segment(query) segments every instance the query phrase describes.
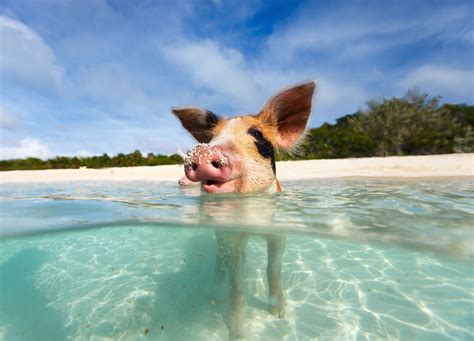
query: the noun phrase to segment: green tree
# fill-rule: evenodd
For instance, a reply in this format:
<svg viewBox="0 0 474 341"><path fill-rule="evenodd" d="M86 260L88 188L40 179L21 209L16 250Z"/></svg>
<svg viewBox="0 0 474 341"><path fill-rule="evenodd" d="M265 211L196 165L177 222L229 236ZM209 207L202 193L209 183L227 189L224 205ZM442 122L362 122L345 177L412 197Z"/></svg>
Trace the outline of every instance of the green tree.
<svg viewBox="0 0 474 341"><path fill-rule="evenodd" d="M354 129L371 137L376 144L374 155L378 156L395 155L412 155L429 154L452 153L456 151L456 143L465 143L458 139L464 139L468 131L468 124L470 109L464 106L439 106L440 97L429 98L427 94L421 94L416 91L410 91L402 98L383 99L382 102L372 101L368 102L368 111L362 111L351 119L351 123Z"/></svg>

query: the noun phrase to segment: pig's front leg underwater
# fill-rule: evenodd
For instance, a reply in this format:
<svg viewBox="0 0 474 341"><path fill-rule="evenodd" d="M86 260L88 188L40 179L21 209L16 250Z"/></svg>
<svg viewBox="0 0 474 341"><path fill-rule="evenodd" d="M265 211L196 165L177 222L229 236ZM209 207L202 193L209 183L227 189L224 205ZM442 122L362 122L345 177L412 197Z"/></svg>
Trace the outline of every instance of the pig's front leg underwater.
<svg viewBox="0 0 474 341"><path fill-rule="evenodd" d="M231 339L244 337L244 317L245 305L244 276L243 271L245 263L245 248L250 235L246 233L225 231L216 231L217 255L216 260L215 275L217 283L222 284L227 274L228 280L229 293L230 309L228 318L229 330L229 334Z"/></svg>
<svg viewBox="0 0 474 341"><path fill-rule="evenodd" d="M231 232L226 239L224 255L224 262L228 271L230 293L229 334L231 338L240 338L244 337L244 316L245 304L244 281L243 271L245 247L250 235L241 233L235 234Z"/></svg>
<svg viewBox="0 0 474 341"><path fill-rule="evenodd" d="M268 261L267 266L268 296L270 311L271 314L277 317L284 317L285 313L286 302L282 287L282 260L286 242L286 237L277 235L267 235L267 245Z"/></svg>

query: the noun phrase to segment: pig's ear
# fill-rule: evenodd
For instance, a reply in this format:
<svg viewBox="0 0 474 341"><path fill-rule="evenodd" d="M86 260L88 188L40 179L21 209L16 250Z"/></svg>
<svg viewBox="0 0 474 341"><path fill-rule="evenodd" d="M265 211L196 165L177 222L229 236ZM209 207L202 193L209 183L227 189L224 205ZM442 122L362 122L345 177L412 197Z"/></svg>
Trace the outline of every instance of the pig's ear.
<svg viewBox="0 0 474 341"><path fill-rule="evenodd" d="M260 115L266 122L276 125L278 130L277 137L277 144L279 148L286 149L293 147L303 135L311 112L312 97L316 86L314 80L282 91L273 96L266 104Z"/></svg>
<svg viewBox="0 0 474 341"><path fill-rule="evenodd" d="M183 126L195 139L201 143L208 143L212 139L213 135L213 129L220 119L218 116L211 112L197 107L173 107L171 109L174 115L178 117L181 122Z"/></svg>

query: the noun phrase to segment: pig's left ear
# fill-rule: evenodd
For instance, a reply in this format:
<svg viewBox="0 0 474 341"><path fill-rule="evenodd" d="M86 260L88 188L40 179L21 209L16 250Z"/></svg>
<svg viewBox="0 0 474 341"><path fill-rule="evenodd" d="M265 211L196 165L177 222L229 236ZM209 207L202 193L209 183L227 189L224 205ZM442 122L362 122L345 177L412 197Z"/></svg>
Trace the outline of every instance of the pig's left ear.
<svg viewBox="0 0 474 341"><path fill-rule="evenodd" d="M182 124L185 129L189 131L196 140L201 143L208 143L212 139L213 135L213 129L220 119L218 116L211 112L202 109L197 107L173 107L171 109L174 115L178 117Z"/></svg>
<svg viewBox="0 0 474 341"><path fill-rule="evenodd" d="M282 91L273 96L266 104L260 115L266 122L277 126L277 144L279 148L286 149L290 148L296 144L303 135L311 112L312 97L316 86L315 82L311 81Z"/></svg>

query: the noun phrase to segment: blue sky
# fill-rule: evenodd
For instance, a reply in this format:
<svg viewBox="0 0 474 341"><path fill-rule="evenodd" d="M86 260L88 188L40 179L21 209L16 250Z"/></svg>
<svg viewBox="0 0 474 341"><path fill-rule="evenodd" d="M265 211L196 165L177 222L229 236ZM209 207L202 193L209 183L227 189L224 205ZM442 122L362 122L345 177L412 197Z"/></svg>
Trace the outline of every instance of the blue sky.
<svg viewBox="0 0 474 341"><path fill-rule="evenodd" d="M172 106L197 105L224 116L257 112L275 91L304 80L317 79L319 84L310 125L314 127L364 107L367 100L403 95L408 89L415 87L432 95L441 95L446 102L474 104L474 6L472 1L261 1L202 1L8 0L0 0L0 159L31 156L46 158L58 155L96 155L104 153L114 154L136 150L168 154L192 146L194 142L182 129L168 109Z"/></svg>

